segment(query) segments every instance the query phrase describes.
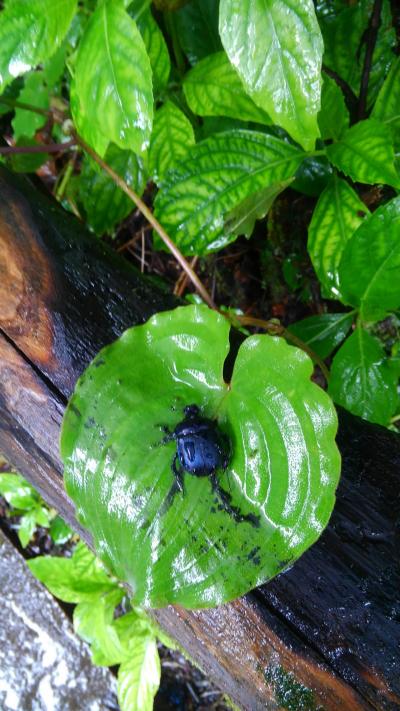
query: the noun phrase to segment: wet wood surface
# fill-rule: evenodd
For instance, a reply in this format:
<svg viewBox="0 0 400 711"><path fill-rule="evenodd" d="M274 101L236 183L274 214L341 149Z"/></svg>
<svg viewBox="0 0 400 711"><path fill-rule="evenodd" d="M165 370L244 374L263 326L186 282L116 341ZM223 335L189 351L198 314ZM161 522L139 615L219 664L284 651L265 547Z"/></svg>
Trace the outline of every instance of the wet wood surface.
<svg viewBox="0 0 400 711"><path fill-rule="evenodd" d="M340 412L339 444L343 459L343 472L333 518L320 540L287 573L232 604L213 610L194 612L171 607L154 613L161 624L242 709L400 709L399 661L400 657L400 629L398 540L400 461L400 436ZM153 312L173 307L175 301L86 231L79 223L28 182L0 169L0 450L37 488L43 496L90 542L75 520L73 506L63 490L58 440L63 410L75 382L95 353L129 326L145 321Z"/></svg>

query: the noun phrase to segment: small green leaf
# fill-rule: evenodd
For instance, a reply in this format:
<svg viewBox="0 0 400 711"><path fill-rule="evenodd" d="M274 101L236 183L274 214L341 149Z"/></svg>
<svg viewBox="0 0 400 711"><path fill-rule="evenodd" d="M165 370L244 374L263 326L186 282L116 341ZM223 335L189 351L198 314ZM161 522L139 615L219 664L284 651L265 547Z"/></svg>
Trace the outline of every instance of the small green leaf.
<svg viewBox="0 0 400 711"><path fill-rule="evenodd" d="M74 631L91 646L92 658L93 663L102 666L111 666L122 662L126 652L121 646L118 634L113 625L113 617L115 608L121 601L124 596L124 589L116 588L103 595L98 595L91 600L79 602L74 610L73 617Z"/></svg>
<svg viewBox="0 0 400 711"><path fill-rule="evenodd" d="M106 572L101 564L83 543L78 543L71 558L66 558L47 556L40 557L27 561L28 566L35 577L45 584L51 593L65 602L73 603L84 602L92 602L100 595L104 595L115 589L116 584Z"/></svg>
<svg viewBox="0 0 400 711"><path fill-rule="evenodd" d="M400 280L398 276L400 272L400 197L396 197L378 209L360 226L346 246L339 267L339 274L342 293L345 302L360 308L365 319L377 319L384 316L385 312L400 307Z"/></svg>
<svg viewBox="0 0 400 711"><path fill-rule="evenodd" d="M149 153L149 171L154 180L158 184L162 181L166 173L175 163L179 163L187 153L189 147L195 144L195 138L192 125L189 120L177 106L169 100L161 108L156 111Z"/></svg>
<svg viewBox="0 0 400 711"><path fill-rule="evenodd" d="M25 78L24 87L18 97L18 101L34 106L41 109L49 109L49 89L45 86L43 72L33 72ZM43 127L48 120L46 116L32 111L19 108L16 108L14 117L12 123L15 141L17 141L22 137L33 138L37 130Z"/></svg>
<svg viewBox="0 0 400 711"><path fill-rule="evenodd" d="M224 317L202 306L190 306L154 315L147 324L129 329L113 344L102 350L78 383L63 422L61 445L66 488L76 505L77 517L90 531L101 559L118 578L129 583L135 606L162 607L170 603L193 607L207 607L231 600L285 569L318 537L330 518L341 460L335 444L336 414L326 393L309 380L314 366L302 350L287 345L283 339L266 336L251 336L242 344L236 359L230 385L223 380L223 366L229 350L229 324ZM176 451L176 441L165 442L165 427L172 431L183 418L183 408L195 402L205 417L211 418L231 442L231 457L227 468L218 472L218 483L226 498L216 491L209 477L184 475L184 491L177 491L172 466ZM226 507L230 500L237 513Z"/></svg>
<svg viewBox="0 0 400 711"><path fill-rule="evenodd" d="M271 124L270 116L255 104L245 91L242 83L237 73L226 56L225 52L220 52L202 59L185 77L183 83L183 90L190 109L199 116L223 116L266 124Z"/></svg>
<svg viewBox="0 0 400 711"><path fill-rule="evenodd" d="M139 635L135 635L128 659L122 663L118 671L118 702L122 711L152 711L154 697L159 687L161 670L157 646L155 638L149 634L143 633Z"/></svg>
<svg viewBox="0 0 400 711"><path fill-rule="evenodd" d="M284 182L278 183L252 194L225 216L224 231L232 235L243 235L249 238L253 232L256 220L262 219L269 211L273 203L277 197L282 192L292 183L293 179L290 179Z"/></svg>
<svg viewBox="0 0 400 711"><path fill-rule="evenodd" d="M328 157L335 166L354 181L365 183L381 183L400 188L400 179L394 164L395 157L390 128L375 119L368 119L359 122L346 131L340 141L326 147Z"/></svg>
<svg viewBox="0 0 400 711"><path fill-rule="evenodd" d="M31 485L20 475L16 473L8 473L0 472L0 493L11 507L23 510L29 510L37 506L39 498L37 493Z"/></svg>
<svg viewBox="0 0 400 711"><path fill-rule="evenodd" d="M344 132L349 126L349 113L345 104L343 93L335 81L328 76L324 74L321 98L321 109L318 115L318 123L322 139L326 140L330 139L339 140Z"/></svg>
<svg viewBox="0 0 400 711"><path fill-rule="evenodd" d="M222 49L222 45L219 34L218 25L218 19L219 3L214 0L193 0L176 12L172 17L176 30L176 35L179 42L190 63L194 65L203 58Z"/></svg>
<svg viewBox="0 0 400 711"><path fill-rule="evenodd" d="M73 118L79 131L92 147L103 155L109 141L123 149L141 154L149 144L153 117L153 101L150 63L143 40L135 23L123 8L120 0L105 0L97 8L87 25L79 46L74 68L75 72L71 89L71 107Z"/></svg>
<svg viewBox="0 0 400 711"><path fill-rule="evenodd" d="M397 401L397 376L389 367L383 348L380 342L359 326L345 342L333 359L329 384L329 392L337 404L341 405L354 414L375 423L387 425L396 407Z"/></svg>
<svg viewBox="0 0 400 711"><path fill-rule="evenodd" d="M370 212L347 182L334 175L330 182L321 195L314 210L308 233L308 249L314 268L323 288L323 293L326 298L341 299L341 290L339 274L339 267L345 246L348 241Z"/></svg>
<svg viewBox="0 0 400 711"><path fill-rule="evenodd" d="M73 533L72 529L68 525L58 514L51 523L49 533L52 540L56 545L62 545L68 541L72 537Z"/></svg>
<svg viewBox="0 0 400 711"><path fill-rule="evenodd" d="M217 134L191 148L179 165L174 166L166 175L155 202L155 214L184 254L205 254L219 249L233 240L235 236L224 231L224 221L227 215L251 195L273 185L291 179L303 159L303 153L286 142L262 133L237 130Z"/></svg>
<svg viewBox="0 0 400 711"><path fill-rule="evenodd" d="M79 183L79 195L84 207L88 223L93 230L99 235L109 232L131 212L135 207L130 199L103 170L99 170L98 166L89 157L85 156ZM105 158L108 165L115 170L118 175L124 179L135 192L141 195L144 189L146 180L145 175L145 168L143 159L132 152L122 150L117 146L110 144L107 150Z"/></svg>
<svg viewBox="0 0 400 711"><path fill-rule="evenodd" d="M271 118L273 122L287 130L289 134L307 150L312 149L319 134L317 115L320 108L321 70L323 43L312 0L304 0L300 3L293 0L221 0L219 24L221 39L230 61L237 70L250 96Z"/></svg>
<svg viewBox="0 0 400 711"><path fill-rule="evenodd" d="M288 330L304 342L321 358L326 358L337 348L347 335L351 327L354 317L354 313L339 313L337 314L327 313L325 314L312 316L290 325Z"/></svg>
<svg viewBox="0 0 400 711"><path fill-rule="evenodd" d="M14 78L23 74L50 57L60 45L76 12L77 0L28 0L9 0L5 8L0 14L0 95Z"/></svg>
<svg viewBox="0 0 400 711"><path fill-rule="evenodd" d="M396 146L400 147L400 57L398 57L394 63L379 93L371 114L372 118L376 119L389 126Z"/></svg>
<svg viewBox="0 0 400 711"><path fill-rule="evenodd" d="M45 504L39 503L35 509L36 524L43 527L49 527L50 523L50 511L47 509Z"/></svg>
<svg viewBox="0 0 400 711"><path fill-rule="evenodd" d="M36 513L34 509L33 509L21 517L19 526L18 531L18 537L23 548L25 548L29 543L35 532L36 528Z"/></svg>

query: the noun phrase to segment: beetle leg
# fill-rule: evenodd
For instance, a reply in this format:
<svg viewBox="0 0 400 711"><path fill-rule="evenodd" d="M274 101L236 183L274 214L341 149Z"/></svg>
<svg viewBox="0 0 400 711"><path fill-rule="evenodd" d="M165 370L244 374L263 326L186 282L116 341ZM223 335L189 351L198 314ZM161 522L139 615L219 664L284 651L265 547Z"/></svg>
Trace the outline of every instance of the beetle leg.
<svg viewBox="0 0 400 711"><path fill-rule="evenodd" d="M210 475L210 480L213 492L215 493L223 509L232 516L237 523L246 522L256 528L260 527L260 517L254 514L242 514L239 508L231 504L232 496L220 486L215 473Z"/></svg>
<svg viewBox="0 0 400 711"><path fill-rule="evenodd" d="M171 506L176 494L180 492L183 494L184 492L184 482L183 477L184 473L183 469L179 468L177 464L179 460L176 452L171 467L175 477L175 479L160 509L160 514L161 516L165 514Z"/></svg>

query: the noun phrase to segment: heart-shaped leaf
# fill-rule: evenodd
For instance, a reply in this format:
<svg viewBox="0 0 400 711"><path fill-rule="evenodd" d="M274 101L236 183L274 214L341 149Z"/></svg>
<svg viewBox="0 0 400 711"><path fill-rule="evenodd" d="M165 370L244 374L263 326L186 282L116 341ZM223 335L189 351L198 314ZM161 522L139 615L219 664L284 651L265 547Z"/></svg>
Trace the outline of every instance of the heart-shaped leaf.
<svg viewBox="0 0 400 711"><path fill-rule="evenodd" d="M319 537L331 514L341 461L335 444L336 414L328 395L311 381L312 363L304 352L270 336L250 336L239 349L230 384L223 382L223 365L229 351L229 324L224 317L202 306L189 306L155 315L144 325L127 330L116 342L102 350L78 382L64 419L61 442L66 488L76 505L78 519L91 531L98 555L116 576L130 584L135 604L154 607L175 603L191 608L212 606L233 599L285 569ZM181 473L184 491L178 490L172 466L177 449L176 441L165 441L165 427L172 431L183 419L183 407L196 403L203 417L212 419L219 435L230 440L230 457L226 469L220 468L214 477Z"/></svg>

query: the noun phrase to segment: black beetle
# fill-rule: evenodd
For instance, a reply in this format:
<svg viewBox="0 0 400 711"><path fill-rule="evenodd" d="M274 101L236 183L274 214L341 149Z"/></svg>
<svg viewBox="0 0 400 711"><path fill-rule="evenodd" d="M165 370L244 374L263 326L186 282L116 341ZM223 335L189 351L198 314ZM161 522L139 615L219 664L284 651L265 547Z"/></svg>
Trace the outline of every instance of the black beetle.
<svg viewBox="0 0 400 711"><path fill-rule="evenodd" d="M177 425L172 433L166 428L162 428L167 434L163 441L164 444L172 440L176 441L177 449L172 462L171 467L175 477L175 481L168 495L165 509L169 508L175 495L179 491L184 492L184 481L183 477L185 472L198 477L208 477L211 483L212 489L219 499L219 506L230 514L238 522L247 522L256 527L260 525L259 517L253 514L243 515L237 507L231 504L231 495L222 489L217 479L216 473L218 469L226 470L231 454L231 445L228 437L220 431L216 422L202 416L197 405L191 405L184 408L184 419Z"/></svg>

